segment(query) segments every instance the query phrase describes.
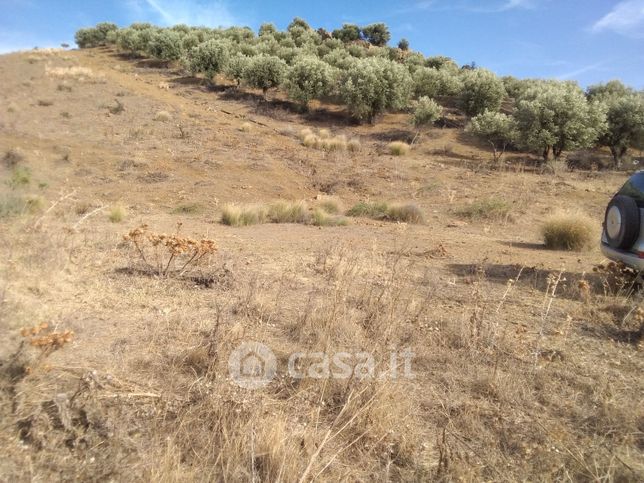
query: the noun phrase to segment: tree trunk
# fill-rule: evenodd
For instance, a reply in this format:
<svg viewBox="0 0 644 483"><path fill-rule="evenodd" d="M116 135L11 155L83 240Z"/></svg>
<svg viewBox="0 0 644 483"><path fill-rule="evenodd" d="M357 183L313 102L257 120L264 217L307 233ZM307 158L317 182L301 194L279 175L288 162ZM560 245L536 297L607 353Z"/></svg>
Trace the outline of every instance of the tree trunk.
<svg viewBox="0 0 644 483"><path fill-rule="evenodd" d="M542 154L544 162L547 163L550 159L550 152L551 148L550 146L546 146L543 151L543 154Z"/></svg>

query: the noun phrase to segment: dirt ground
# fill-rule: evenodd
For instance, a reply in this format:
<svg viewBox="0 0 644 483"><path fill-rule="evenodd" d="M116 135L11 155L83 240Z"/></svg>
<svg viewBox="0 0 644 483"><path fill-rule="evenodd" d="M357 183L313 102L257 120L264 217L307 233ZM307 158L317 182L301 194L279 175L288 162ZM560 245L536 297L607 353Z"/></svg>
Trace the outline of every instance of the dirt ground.
<svg viewBox="0 0 644 483"><path fill-rule="evenodd" d="M512 163L500 170L486 169L489 153L463 132L460 115L450 111L455 128L433 128L421 136L407 156L389 156L387 142L415 138L405 114L389 114L374 125L353 125L338 107L323 105L301 114L278 93L260 94L218 82L213 86L150 60L125 58L105 49L83 51L33 51L0 56L0 155L19 153L19 161L2 161L0 197L23 196L30 200L28 212L0 218L0 479L4 481L55 480L255 481L566 480L641 481L644 477L644 360L638 333L640 296L596 266L606 264L597 245L580 252L546 250L542 243L541 224L551 214L562 210L591 216L598 241L605 204L626 178L626 173L557 170L543 174L529 154L509 153ZM314 207L323 194L346 208L364 199L416 203L425 215L422 225L353 218L346 227L274 223L232 228L219 222L224 205L302 200ZM285 371L289 355L299 351L371 352L381 369L393 350L412 349L413 378L293 380ZM143 223L157 233L172 233L179 222L181 235L213 239L219 251L195 271L174 277L154 276L140 268L140 258L122 236ZM275 353L280 371L264 389L239 388L228 374L228 355L243 341L261 341ZM297 135L306 127L361 140L358 152L330 152L304 147ZM507 217L465 220L458 212L474 202L500 198L511 206ZM48 323L43 333L73 331L68 341L34 348L20 330ZM13 183L17 166L28 173L28 182Z"/></svg>

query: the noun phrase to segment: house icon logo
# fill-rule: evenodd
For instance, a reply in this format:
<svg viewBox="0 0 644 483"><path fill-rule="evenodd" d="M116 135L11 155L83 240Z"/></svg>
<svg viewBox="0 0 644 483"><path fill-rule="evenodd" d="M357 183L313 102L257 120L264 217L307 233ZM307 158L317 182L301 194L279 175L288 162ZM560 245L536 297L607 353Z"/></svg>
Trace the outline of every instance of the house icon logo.
<svg viewBox="0 0 644 483"><path fill-rule="evenodd" d="M248 389L256 389L264 387L275 377L277 370L277 362L274 354L267 346L258 342L244 342L233 351L231 352L228 363L229 371L230 375L235 383L239 386Z"/></svg>

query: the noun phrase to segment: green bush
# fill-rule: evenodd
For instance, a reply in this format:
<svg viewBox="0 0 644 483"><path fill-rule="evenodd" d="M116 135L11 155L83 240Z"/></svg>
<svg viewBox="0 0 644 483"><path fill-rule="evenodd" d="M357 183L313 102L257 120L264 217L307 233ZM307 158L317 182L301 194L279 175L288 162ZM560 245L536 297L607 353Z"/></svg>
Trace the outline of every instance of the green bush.
<svg viewBox="0 0 644 483"><path fill-rule="evenodd" d="M493 72L483 69L464 70L463 77L463 87L461 93L461 105L466 114L470 116L475 116L486 111L498 111L505 95L505 91L503 83Z"/></svg>
<svg viewBox="0 0 644 483"><path fill-rule="evenodd" d="M447 69L439 69L424 67L417 68L413 74L414 94L419 97L424 96L432 98L439 96L454 96L459 94L463 88L463 84L457 73L455 73Z"/></svg>
<svg viewBox="0 0 644 483"><path fill-rule="evenodd" d="M361 32L360 28L356 25L352 24L343 24L342 29L337 29L332 32L332 36L337 39L345 43L356 41L361 38Z"/></svg>
<svg viewBox="0 0 644 483"><path fill-rule="evenodd" d="M412 123L418 128L432 124L439 119L444 109L435 101L428 97L424 96L419 99L412 116Z"/></svg>
<svg viewBox="0 0 644 483"><path fill-rule="evenodd" d="M305 108L312 99L319 98L329 93L333 86L334 77L332 69L328 64L312 56L300 57L289 70L286 76L285 87L290 98L298 102Z"/></svg>
<svg viewBox="0 0 644 483"><path fill-rule="evenodd" d="M244 81L251 87L261 89L265 96L269 89L278 87L283 81L287 68L287 64L279 57L267 55L260 55L251 58L247 67L244 72Z"/></svg>
<svg viewBox="0 0 644 483"><path fill-rule="evenodd" d="M505 152L507 147L516 141L518 136L517 125L515 119L502 113L498 112L485 111L485 112L474 117L466 128L466 130L490 145L493 150L493 161L498 162Z"/></svg>
<svg viewBox="0 0 644 483"><path fill-rule="evenodd" d="M178 60L182 54L182 35L177 32L169 30L165 30L154 33L148 45L147 53L153 57L160 60L171 61Z"/></svg>
<svg viewBox="0 0 644 483"><path fill-rule="evenodd" d="M193 48L189 54L189 60L188 62L191 72L204 74L207 78L212 79L217 74L223 71L229 61L231 46L230 42L223 40L215 40L211 39L204 42Z"/></svg>
<svg viewBox="0 0 644 483"><path fill-rule="evenodd" d="M245 72L250 60L250 58L245 55L238 53L230 58L224 70L226 76L236 82L237 86L239 86L244 78Z"/></svg>
<svg viewBox="0 0 644 483"><path fill-rule="evenodd" d="M375 23L362 28L361 32L364 39L370 43L375 46L384 46L390 41L391 35L387 26L383 23Z"/></svg>
<svg viewBox="0 0 644 483"><path fill-rule="evenodd" d="M411 77L408 71L404 66L382 58L369 58L354 61L342 77L339 88L340 94L352 115L357 119L373 122L375 116L389 109L400 109L406 106L411 94Z"/></svg>
<svg viewBox="0 0 644 483"><path fill-rule="evenodd" d="M473 220L507 221L510 217L511 211L511 205L504 200L496 198L491 198L483 200L477 201L457 210L456 215Z"/></svg>

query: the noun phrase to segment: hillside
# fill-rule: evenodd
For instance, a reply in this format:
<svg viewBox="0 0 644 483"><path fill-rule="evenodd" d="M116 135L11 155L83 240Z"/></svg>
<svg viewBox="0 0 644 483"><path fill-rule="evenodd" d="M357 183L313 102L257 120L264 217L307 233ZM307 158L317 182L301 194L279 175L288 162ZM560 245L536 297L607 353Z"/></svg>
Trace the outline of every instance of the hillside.
<svg viewBox="0 0 644 483"><path fill-rule="evenodd" d="M386 112L375 125L354 123L343 106L314 100L309 112L302 112L281 92L240 88L223 78L211 84L173 65L100 47L80 50L31 51L0 56L0 173L2 177L0 221L0 316L3 334L0 344L0 474L3 480L307 481L424 480L640 480L644 477L642 383L639 298L619 274L596 269L604 261L597 247L606 203L628 176L624 171L568 171L562 163L544 174L534 155L515 150L501 169L489 169L489 147L464 131L465 116L447 105L445 127L425 127L406 156L392 156L387 145L393 141L411 142L418 135L405 112ZM304 219L328 204L342 214L359 202L374 201L415 205L424 218L419 224L347 215L347 226L315 226L310 222L225 226L220 217L233 206L268 206L279 201L303 202ZM218 250L195 269L165 277L151 272L124 236L144 223L152 232L171 233L214 240ZM290 355L299 351L370 353L387 378L292 378L286 370ZM265 388L250 390L238 386L229 374L230 353L244 341L260 341L275 352L278 374ZM545 249L540 228L548 216L563 210L592 218L594 243L582 252ZM303 129L359 141L356 151L306 148L300 135ZM391 377L391 351L412 350L412 377ZM20 329L49 324L41 333L73 331L61 340L43 340Z"/></svg>

